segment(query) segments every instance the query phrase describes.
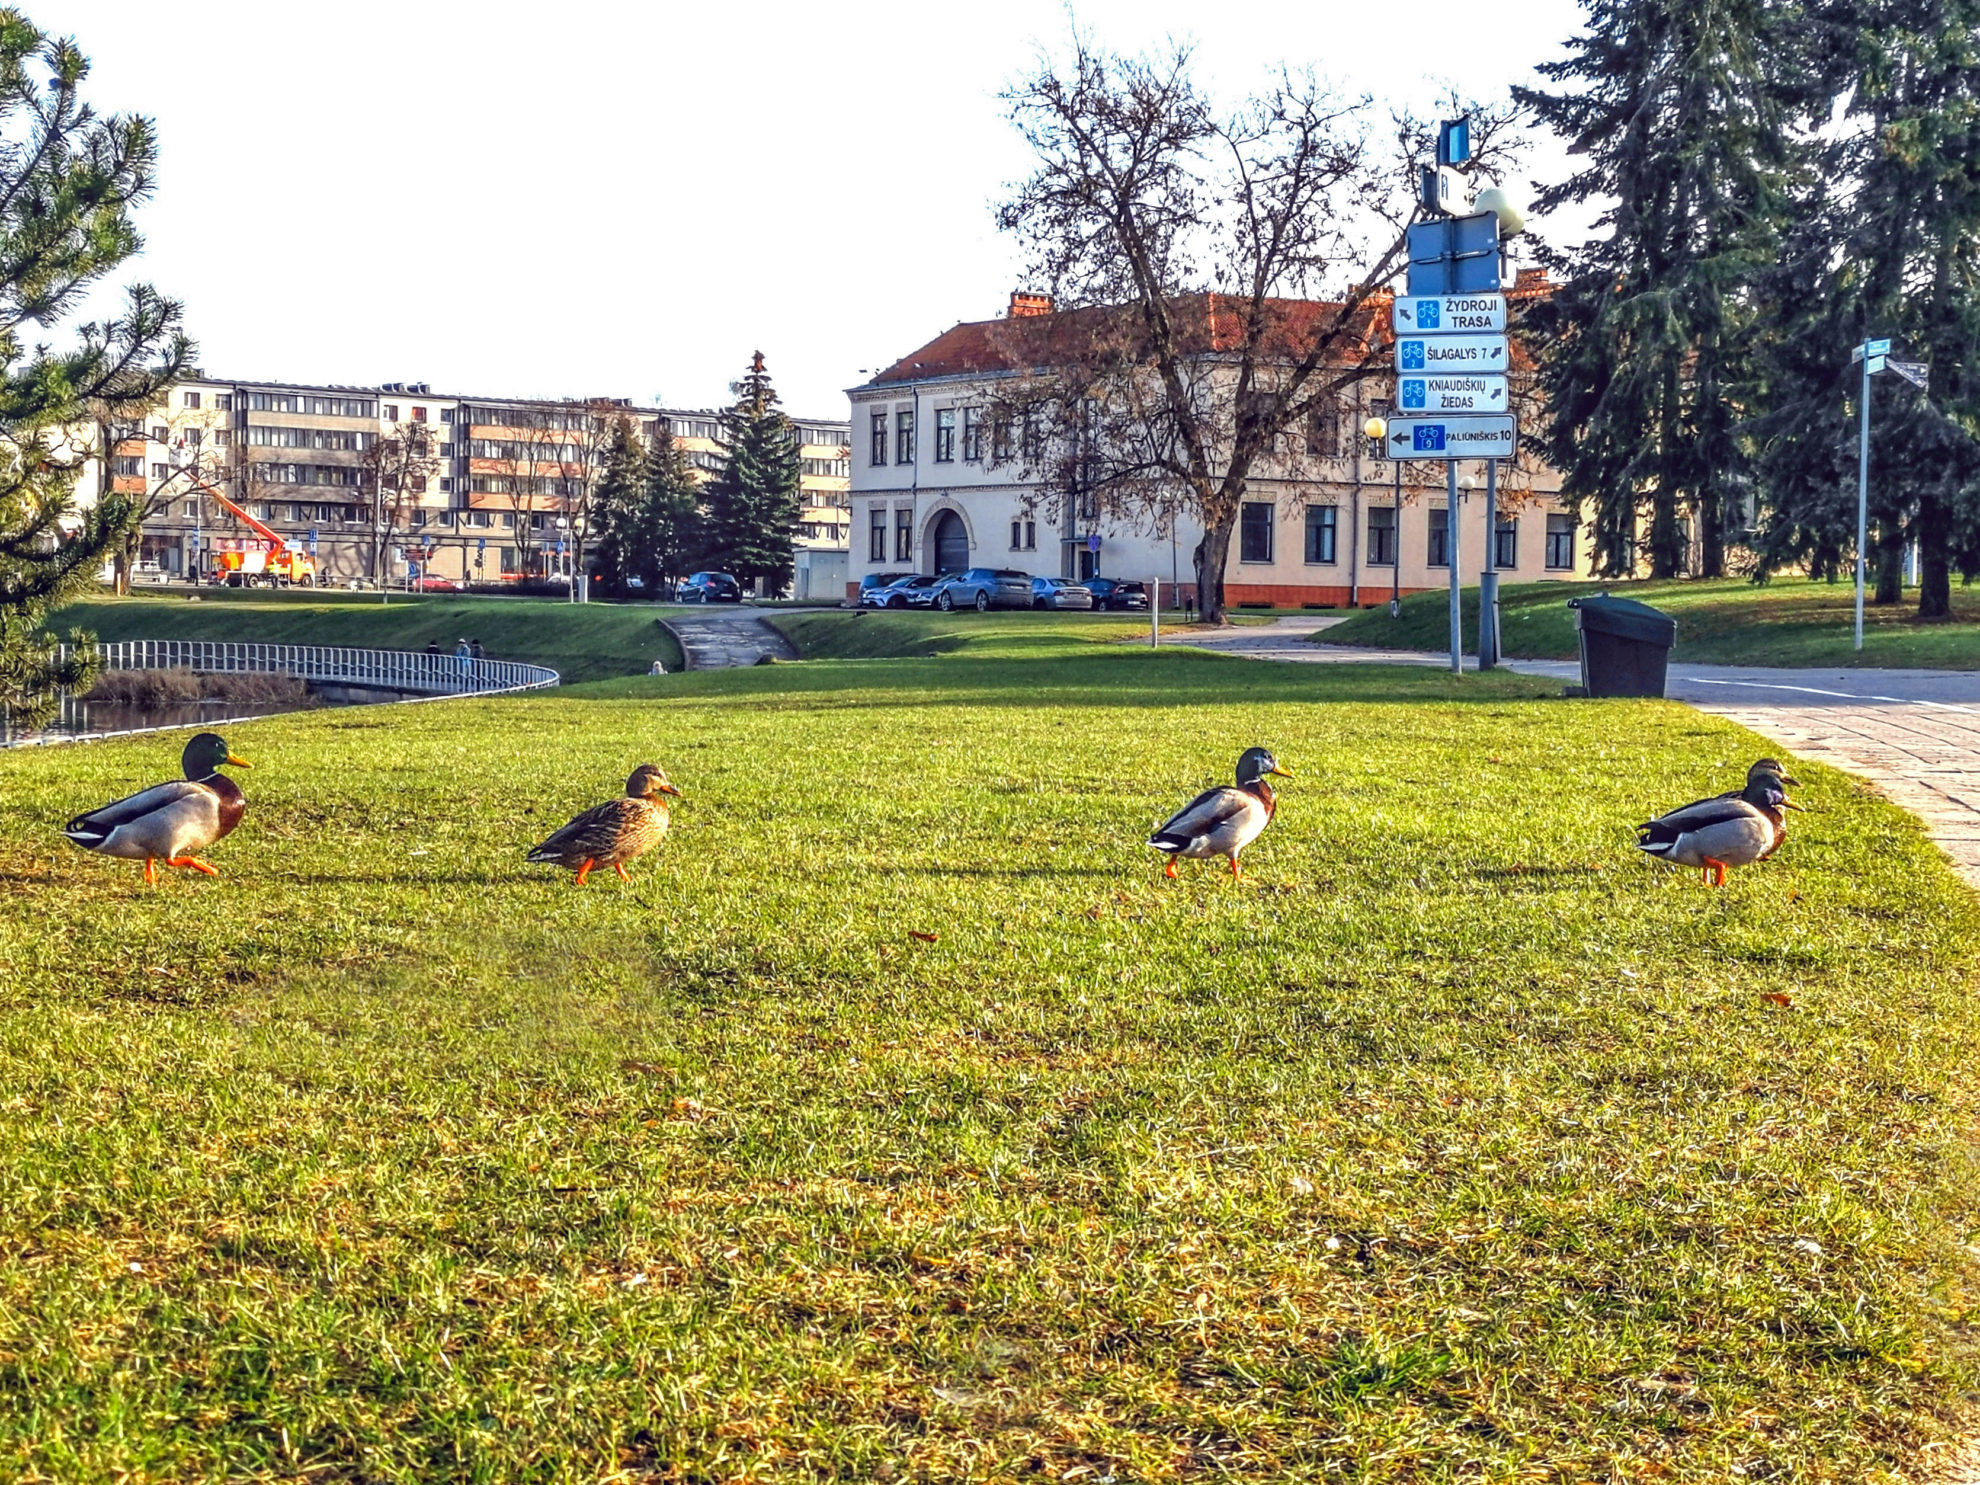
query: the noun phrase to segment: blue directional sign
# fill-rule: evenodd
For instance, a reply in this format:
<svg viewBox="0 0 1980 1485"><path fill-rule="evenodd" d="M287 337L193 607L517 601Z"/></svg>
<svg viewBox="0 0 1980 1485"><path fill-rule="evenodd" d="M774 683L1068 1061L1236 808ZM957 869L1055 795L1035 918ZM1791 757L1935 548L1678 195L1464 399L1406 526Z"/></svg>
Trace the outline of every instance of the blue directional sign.
<svg viewBox="0 0 1980 1485"><path fill-rule="evenodd" d="M1497 293L1501 287L1499 221L1495 213L1485 212L1457 217L1443 217L1416 223L1407 229L1408 254L1407 293L1413 296Z"/></svg>
<svg viewBox="0 0 1980 1485"><path fill-rule="evenodd" d="M1506 376L1436 373L1417 376L1403 376L1398 379L1398 407L1405 412L1455 413L1503 413L1509 408L1509 388Z"/></svg>
<svg viewBox="0 0 1980 1485"><path fill-rule="evenodd" d="M1398 336L1425 333L1452 334L1503 333L1507 327L1505 297L1497 293L1472 295L1398 296L1392 303L1392 328Z"/></svg>
<svg viewBox="0 0 1980 1485"><path fill-rule="evenodd" d="M1438 164L1444 166L1460 166L1466 164L1471 158L1469 118L1441 122L1439 129L1436 150Z"/></svg>
<svg viewBox="0 0 1980 1485"><path fill-rule="evenodd" d="M1388 421L1385 439L1387 457L1394 459L1423 458L1451 460L1465 459L1512 458L1516 448L1516 421L1509 415L1449 417L1397 417Z"/></svg>
<svg viewBox="0 0 1980 1485"><path fill-rule="evenodd" d="M1502 335L1438 335L1400 338L1396 341L1396 369L1401 372L1439 372L1505 375L1509 367L1508 339Z"/></svg>
<svg viewBox="0 0 1980 1485"><path fill-rule="evenodd" d="M486 544L486 538L477 538L476 547L477 552L485 552Z"/></svg>

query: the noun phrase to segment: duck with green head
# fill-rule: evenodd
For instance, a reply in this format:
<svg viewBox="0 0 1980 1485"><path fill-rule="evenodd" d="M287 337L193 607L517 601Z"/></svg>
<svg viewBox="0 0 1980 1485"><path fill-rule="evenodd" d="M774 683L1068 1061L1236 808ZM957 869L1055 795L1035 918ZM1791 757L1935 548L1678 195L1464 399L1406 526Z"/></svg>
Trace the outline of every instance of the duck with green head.
<svg viewBox="0 0 1980 1485"><path fill-rule="evenodd" d="M641 764L628 779L625 795L583 812L528 853L526 860L532 863L553 864L575 872L575 884L582 886L593 869L610 865L623 880L631 880L623 864L658 845L670 826L665 796L680 797L680 792L657 765Z"/></svg>
<svg viewBox="0 0 1980 1485"><path fill-rule="evenodd" d="M1784 810L1801 808L1785 798L1784 785L1793 781L1775 764L1771 770L1761 766L1773 761L1763 759L1750 770L1746 787L1733 797L1719 796L1695 802L1639 826L1638 848L1666 863L1700 868L1706 883L1723 887L1728 867L1751 865L1773 854L1785 838Z"/></svg>
<svg viewBox="0 0 1980 1485"><path fill-rule="evenodd" d="M143 861L146 883L156 884L156 861L216 876L218 870L196 857L236 828L245 812L245 797L236 782L219 771L222 765L250 766L231 752L221 735L206 731L193 736L182 752L183 779L154 786L69 820L62 833L75 844L98 855Z"/></svg>
<svg viewBox="0 0 1980 1485"><path fill-rule="evenodd" d="M1238 759L1234 786L1220 786L1203 792L1162 824L1147 841L1149 845L1170 856L1163 874L1171 879L1178 877L1177 858L1197 859L1219 855L1227 856L1233 877L1242 880L1239 853L1260 835L1275 813L1276 795L1266 780L1267 775L1294 777L1291 771L1278 765L1270 750L1253 746Z"/></svg>

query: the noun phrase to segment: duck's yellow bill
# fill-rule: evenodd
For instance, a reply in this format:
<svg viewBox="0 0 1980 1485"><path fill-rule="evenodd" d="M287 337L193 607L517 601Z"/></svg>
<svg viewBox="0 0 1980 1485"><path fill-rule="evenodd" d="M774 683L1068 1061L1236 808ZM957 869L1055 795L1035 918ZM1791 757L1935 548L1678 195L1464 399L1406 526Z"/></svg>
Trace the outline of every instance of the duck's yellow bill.
<svg viewBox="0 0 1980 1485"><path fill-rule="evenodd" d="M1272 774L1291 778L1296 776L1293 771L1282 766L1275 765L1268 771Z"/></svg>
<svg viewBox="0 0 1980 1485"><path fill-rule="evenodd" d="M230 765L241 767L253 767L247 761L238 757L230 752L226 757L225 761Z"/></svg>
<svg viewBox="0 0 1980 1485"><path fill-rule="evenodd" d="M656 791L677 797L681 797L681 791L670 783L664 782L655 785Z"/></svg>

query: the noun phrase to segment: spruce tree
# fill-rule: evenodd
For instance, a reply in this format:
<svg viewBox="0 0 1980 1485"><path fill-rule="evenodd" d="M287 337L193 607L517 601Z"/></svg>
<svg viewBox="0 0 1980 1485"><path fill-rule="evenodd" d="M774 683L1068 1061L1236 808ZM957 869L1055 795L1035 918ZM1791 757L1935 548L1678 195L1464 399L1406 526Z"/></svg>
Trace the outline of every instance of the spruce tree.
<svg viewBox="0 0 1980 1485"><path fill-rule="evenodd" d="M179 328L179 307L141 286L130 289L123 309L107 321L82 326L71 349L57 351L33 344L33 338L62 322L93 286L142 248L129 212L152 191L157 142L149 120L133 117L99 117L80 97L89 64L72 42L47 37L15 11L0 10L0 486L0 710L16 725L37 725L55 710L58 688L86 686L94 669L86 660L57 664L44 622L50 611L85 589L140 516L141 498L112 492L106 476L102 495L89 510L76 510L73 491L82 464L63 435L65 425L136 418L183 369L192 350Z"/></svg>
<svg viewBox="0 0 1980 1485"><path fill-rule="evenodd" d="M669 591L673 582L686 575L698 556L702 541L701 484L687 455L671 437L663 434L649 445L645 474L646 537L641 572L650 590Z"/></svg>
<svg viewBox="0 0 1980 1485"><path fill-rule="evenodd" d="M1931 392L1922 395L1889 373L1872 378L1871 564L1880 598L1895 600L1901 550L1915 540L1920 556L1919 617L1947 616L1953 570L1972 575L1980 556L1980 185L1980 0L1835 0L1820 16L1839 43L1824 71L1827 88L1844 101L1844 117L1811 146L1819 165L1801 204L1802 227L1784 255L1770 296L1779 307L1781 331L1771 349L1767 415L1761 425L1764 469L1773 503L1762 552L1770 567L1801 563L1840 576L1854 563L1857 421L1862 372L1849 355L1865 338L1891 338L1899 356L1930 363Z"/></svg>
<svg viewBox="0 0 1980 1485"><path fill-rule="evenodd" d="M1516 97L1588 162L1573 176L1538 193L1539 210L1609 199L1595 238L1567 254L1565 283L1530 321L1544 346L1540 374L1550 413L1542 441L1568 495L1591 507L1597 570L1605 576L1631 576L1646 549L1653 576L1676 576L1684 567L1683 519L1697 519L1705 573L1722 571L1726 532L1749 488L1750 466L1740 409L1751 394L1754 374L1749 351L1758 314L1751 284L1776 255L1792 109L1793 45L1770 0L1588 0L1586 31L1568 44L1569 57L1539 69L1562 91L1515 90ZM1647 540L1638 531L1640 506L1651 510Z"/></svg>
<svg viewBox="0 0 1980 1485"><path fill-rule="evenodd" d="M599 576L607 590L628 591L630 578L638 576L646 499L646 447L628 418L616 419L609 433L602 469L592 501L596 526L595 553Z"/></svg>
<svg viewBox="0 0 1980 1485"><path fill-rule="evenodd" d="M778 397L758 351L747 374L731 388L738 400L722 417L728 459L724 473L707 488L702 562L734 573L745 584L758 579L766 597L787 589L794 574L793 546L802 506L800 454L792 423L777 407Z"/></svg>

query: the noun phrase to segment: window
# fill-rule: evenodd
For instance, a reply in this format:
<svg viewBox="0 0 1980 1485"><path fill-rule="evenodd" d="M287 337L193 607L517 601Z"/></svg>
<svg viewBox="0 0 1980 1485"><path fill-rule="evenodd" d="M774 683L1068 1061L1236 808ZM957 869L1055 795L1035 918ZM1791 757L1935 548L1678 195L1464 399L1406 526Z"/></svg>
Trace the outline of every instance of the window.
<svg viewBox="0 0 1980 1485"><path fill-rule="evenodd" d="M382 417L388 421L397 421L399 416L397 404L384 404L382 410Z"/></svg>
<svg viewBox="0 0 1980 1485"><path fill-rule="evenodd" d="M190 410L197 410L201 408L202 394L194 390L184 393L183 403L184 407Z"/></svg>
<svg viewBox="0 0 1980 1485"><path fill-rule="evenodd" d="M1395 566L1397 550L1397 509L1392 506L1371 508L1368 513L1368 563L1372 566Z"/></svg>
<svg viewBox="0 0 1980 1485"><path fill-rule="evenodd" d="M503 511L501 515L501 524L504 529L514 529L516 525L516 513L512 511Z"/></svg>
<svg viewBox="0 0 1980 1485"><path fill-rule="evenodd" d="M1449 514L1447 510L1432 509L1428 514L1427 564L1433 567L1444 567L1450 565L1448 545L1449 523Z"/></svg>
<svg viewBox="0 0 1980 1485"><path fill-rule="evenodd" d="M887 463L888 438L886 413L882 411L871 414L871 428L870 467L881 467Z"/></svg>
<svg viewBox="0 0 1980 1485"><path fill-rule="evenodd" d="M233 404L233 394L216 394L215 403L215 410L222 411L231 411Z"/></svg>
<svg viewBox="0 0 1980 1485"><path fill-rule="evenodd" d="M1011 426L1008 418L999 417L992 424L992 463L1006 463L1012 456Z"/></svg>
<svg viewBox="0 0 1980 1485"><path fill-rule="evenodd" d="M1549 513L1546 518L1546 538L1545 565L1548 570L1572 570L1575 565L1575 517L1568 513Z"/></svg>
<svg viewBox="0 0 1980 1485"><path fill-rule="evenodd" d="M169 429L162 425L153 425L150 430L151 441L163 444L169 442Z"/></svg>
<svg viewBox="0 0 1980 1485"><path fill-rule="evenodd" d="M413 493L420 494L427 492L428 478L422 474L416 474L411 477L411 488Z"/></svg>
<svg viewBox="0 0 1980 1485"><path fill-rule="evenodd" d="M419 423L427 422L427 410L425 406L416 405L411 408L412 421Z"/></svg>
<svg viewBox="0 0 1980 1485"><path fill-rule="evenodd" d="M153 462L151 466L151 479L161 481L170 477L170 469L168 464L160 462Z"/></svg>
<svg viewBox="0 0 1980 1485"><path fill-rule="evenodd" d="M875 504L870 511L869 561L875 563L885 562L887 554L887 514L884 505ZM884 438L884 426L881 434Z"/></svg>
<svg viewBox="0 0 1980 1485"><path fill-rule="evenodd" d="M979 463L982 457L982 443L979 408L969 407L962 410L962 457L964 462Z"/></svg>
<svg viewBox="0 0 1980 1485"><path fill-rule="evenodd" d="M914 458L914 414L912 408L899 410L896 415L895 464L912 464Z"/></svg>
<svg viewBox="0 0 1980 1485"><path fill-rule="evenodd" d="M1014 519L1011 524L1011 549L1029 551L1036 549L1036 520L1018 520Z"/></svg>
<svg viewBox="0 0 1980 1485"><path fill-rule="evenodd" d="M903 508L895 511L895 561L907 563L912 562L912 524L913 516L911 510Z"/></svg>
<svg viewBox="0 0 1980 1485"><path fill-rule="evenodd" d="M1495 533L1494 558L1495 566L1501 569L1514 569L1517 565L1517 519L1501 516L1497 519Z"/></svg>
<svg viewBox="0 0 1980 1485"><path fill-rule="evenodd" d="M113 457L113 474L122 477L143 477L143 461L141 456L133 455L118 455Z"/></svg>
<svg viewBox="0 0 1980 1485"><path fill-rule="evenodd" d="M1305 437L1307 454L1317 457L1337 457L1340 453L1340 419L1336 408L1329 404L1314 411L1309 420Z"/></svg>
<svg viewBox="0 0 1980 1485"><path fill-rule="evenodd" d="M934 463L953 463L955 458L956 426L956 409L939 409L936 414L937 419L935 431Z"/></svg>
<svg viewBox="0 0 1980 1485"><path fill-rule="evenodd" d="M440 478L440 489L442 493L453 493L454 481L452 477L444 476Z"/></svg>
<svg viewBox="0 0 1980 1485"><path fill-rule="evenodd" d="M442 408L440 414L440 421L444 424L450 424L454 422L454 414L455 410L451 408Z"/></svg>
<svg viewBox="0 0 1980 1485"><path fill-rule="evenodd" d="M187 500L182 503L182 517L186 519L196 519L198 515L198 500Z"/></svg>
<svg viewBox="0 0 1980 1485"><path fill-rule="evenodd" d="M231 443L231 435L230 430L224 429L215 430L215 442L218 447L228 447Z"/></svg>
<svg viewBox="0 0 1980 1485"><path fill-rule="evenodd" d="M1240 531L1240 559L1245 562L1270 563L1272 559L1274 505L1268 502L1246 502L1242 505Z"/></svg>
<svg viewBox="0 0 1980 1485"><path fill-rule="evenodd" d="M1308 506L1306 515L1305 561L1309 563L1332 564L1337 561L1337 537L1338 507L1332 505Z"/></svg>

